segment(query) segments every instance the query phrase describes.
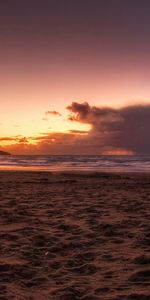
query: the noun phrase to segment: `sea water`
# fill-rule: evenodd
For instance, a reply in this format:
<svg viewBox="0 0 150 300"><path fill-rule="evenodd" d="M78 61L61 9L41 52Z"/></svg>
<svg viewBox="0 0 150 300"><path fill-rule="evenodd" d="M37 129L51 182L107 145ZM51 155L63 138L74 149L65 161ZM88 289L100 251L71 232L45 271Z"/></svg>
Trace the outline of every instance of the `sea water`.
<svg viewBox="0 0 150 300"><path fill-rule="evenodd" d="M18 156L10 155L4 155L0 157L0 170L28 170L61 171L78 171L107 172L150 172L150 156L107 156L85 155L62 155L64 156L58 155L39 155L41 156L35 155L16 155Z"/></svg>

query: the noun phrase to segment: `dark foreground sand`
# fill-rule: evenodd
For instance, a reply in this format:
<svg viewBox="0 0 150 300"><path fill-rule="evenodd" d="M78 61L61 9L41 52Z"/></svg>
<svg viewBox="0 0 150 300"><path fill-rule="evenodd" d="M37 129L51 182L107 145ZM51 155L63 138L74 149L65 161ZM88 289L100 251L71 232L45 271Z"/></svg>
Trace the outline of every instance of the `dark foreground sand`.
<svg viewBox="0 0 150 300"><path fill-rule="evenodd" d="M92 175L54 174L38 172L10 172L2 171L0 175L0 294L0 300L12 299L21 300L45 300L49 299L68 300L80 299L85 300L108 299L119 300L150 300L150 175L125 175L98 174Z"/></svg>

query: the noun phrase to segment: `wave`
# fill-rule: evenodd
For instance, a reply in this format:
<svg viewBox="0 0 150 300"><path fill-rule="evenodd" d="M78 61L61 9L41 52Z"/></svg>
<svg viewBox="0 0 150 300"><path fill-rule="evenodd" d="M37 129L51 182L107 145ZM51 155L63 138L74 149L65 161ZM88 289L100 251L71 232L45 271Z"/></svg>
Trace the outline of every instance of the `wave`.
<svg viewBox="0 0 150 300"><path fill-rule="evenodd" d="M26 155L21 156L0 156L0 169L17 169L23 169L50 170L79 170L106 171L110 172L114 171L129 172L150 172L150 156L102 156L92 155L79 156L67 155L63 156L59 155L54 156L44 155L39 156L33 155L28 156Z"/></svg>

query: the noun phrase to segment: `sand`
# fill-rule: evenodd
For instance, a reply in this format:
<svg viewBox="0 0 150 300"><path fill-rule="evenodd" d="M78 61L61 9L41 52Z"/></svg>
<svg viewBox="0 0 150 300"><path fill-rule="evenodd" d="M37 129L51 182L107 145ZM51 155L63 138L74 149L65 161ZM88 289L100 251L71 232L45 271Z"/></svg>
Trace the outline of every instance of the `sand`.
<svg viewBox="0 0 150 300"><path fill-rule="evenodd" d="M150 300L150 175L134 174L55 174L44 172L18 172L0 171L0 178L0 296L0 300L12 299L21 300L45 300L49 299L68 300L80 299L85 300L107 299L116 300Z"/></svg>

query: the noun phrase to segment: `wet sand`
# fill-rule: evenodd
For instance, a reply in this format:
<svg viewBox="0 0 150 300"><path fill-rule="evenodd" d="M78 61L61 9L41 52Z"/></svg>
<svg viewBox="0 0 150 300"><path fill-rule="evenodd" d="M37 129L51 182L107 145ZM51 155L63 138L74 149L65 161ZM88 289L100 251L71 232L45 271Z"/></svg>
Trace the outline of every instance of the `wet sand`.
<svg viewBox="0 0 150 300"><path fill-rule="evenodd" d="M12 299L19 300L74 300L78 299L87 300L94 300L98 299L107 300L150 300L150 175L134 174L55 174L43 172L28 172L0 171L0 178L0 296L0 300Z"/></svg>

